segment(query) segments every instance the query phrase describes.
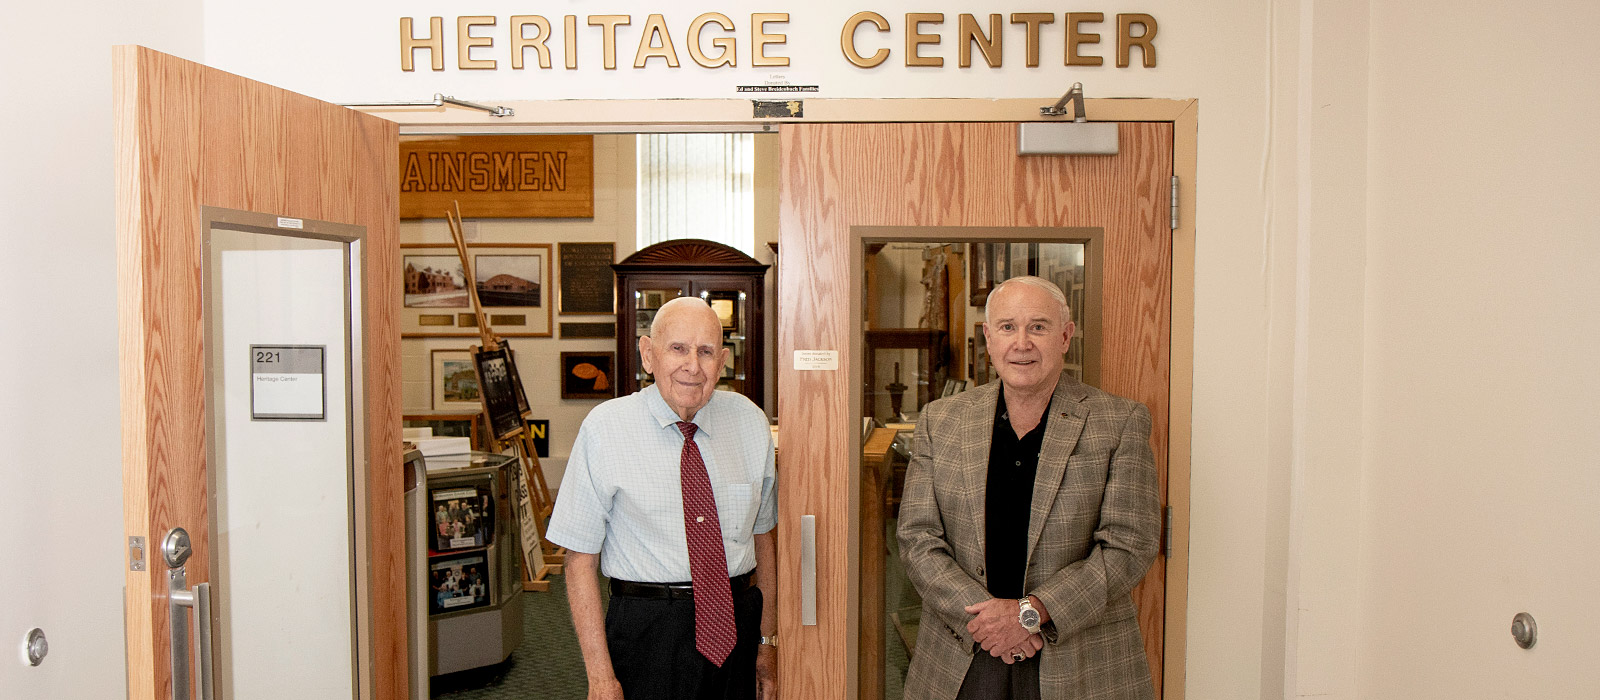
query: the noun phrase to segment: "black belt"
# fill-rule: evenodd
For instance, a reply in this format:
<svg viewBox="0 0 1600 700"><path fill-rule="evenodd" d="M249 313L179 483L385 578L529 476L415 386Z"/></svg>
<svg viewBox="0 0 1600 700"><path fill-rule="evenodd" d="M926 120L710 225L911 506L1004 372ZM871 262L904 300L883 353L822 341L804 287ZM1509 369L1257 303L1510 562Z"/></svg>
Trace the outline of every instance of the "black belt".
<svg viewBox="0 0 1600 700"><path fill-rule="evenodd" d="M659 599L693 599L692 583L643 583L611 578L610 587L612 596L624 596ZM753 571L729 579L732 594L737 595L749 589L752 585Z"/></svg>

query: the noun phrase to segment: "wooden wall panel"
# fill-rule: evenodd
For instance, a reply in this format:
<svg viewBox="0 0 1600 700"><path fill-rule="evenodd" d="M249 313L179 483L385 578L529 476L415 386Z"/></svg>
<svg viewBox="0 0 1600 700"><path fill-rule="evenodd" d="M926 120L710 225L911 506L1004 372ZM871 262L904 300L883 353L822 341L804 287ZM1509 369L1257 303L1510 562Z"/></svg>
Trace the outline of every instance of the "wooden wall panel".
<svg viewBox="0 0 1600 700"><path fill-rule="evenodd" d="M1099 226L1105 228L1102 328L1102 388L1146 403L1156 423L1153 445L1163 475L1166 467L1169 380L1171 233L1166 224L1172 157L1171 123L1123 123L1119 128L1124 154L1116 157L1017 157L1015 123L784 125L782 133L784 172L781 194L779 277L785 306L779 333L780 517L780 560L797 561L795 527L801 514L818 513L819 625L800 629L790 617L799 605L780 605L780 624L787 638L799 643L780 648L784 699L844 698L853 684L855 631L853 607L830 602L833 595L847 594L859 566L855 527L860 504L851 499L860 457L847 445L833 445L816 437L859 435L860 337L859 263L861 242L852 226ZM1161 681L1164 561L1160 558L1136 594L1158 692ZM796 349L837 349L842 363L838 372L796 372L789 357ZM793 569L784 572L783 600L798 592ZM929 234L929 240L966 234Z"/></svg>
<svg viewBox="0 0 1600 700"><path fill-rule="evenodd" d="M189 582L209 581L206 507L204 329L201 301L203 236L202 205L364 226L363 297L367 503L356 510L367 513L372 664L369 692L380 699L407 695L404 561L400 437L398 298L397 127L392 123L136 46L116 48L119 305L123 409L126 532L148 537L153 551L161 534L180 522L196 536ZM169 698L165 643L167 602L152 590L164 590L164 567L152 565L148 572L128 574L129 693L132 698Z"/></svg>

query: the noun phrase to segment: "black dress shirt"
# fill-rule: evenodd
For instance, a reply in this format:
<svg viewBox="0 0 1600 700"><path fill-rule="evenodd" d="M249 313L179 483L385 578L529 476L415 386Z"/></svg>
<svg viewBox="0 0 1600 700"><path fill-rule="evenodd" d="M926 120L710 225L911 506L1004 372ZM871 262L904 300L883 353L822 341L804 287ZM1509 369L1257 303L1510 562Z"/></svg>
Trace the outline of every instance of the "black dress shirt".
<svg viewBox="0 0 1600 700"><path fill-rule="evenodd" d="M1027 435L1017 436L1009 421L1003 387L997 401L986 485L985 504L985 560L988 592L997 599L1018 599L1026 594L1024 581L1027 562L1027 542L1031 513L1031 504L1039 455L1049 416L1047 409L1039 422Z"/></svg>

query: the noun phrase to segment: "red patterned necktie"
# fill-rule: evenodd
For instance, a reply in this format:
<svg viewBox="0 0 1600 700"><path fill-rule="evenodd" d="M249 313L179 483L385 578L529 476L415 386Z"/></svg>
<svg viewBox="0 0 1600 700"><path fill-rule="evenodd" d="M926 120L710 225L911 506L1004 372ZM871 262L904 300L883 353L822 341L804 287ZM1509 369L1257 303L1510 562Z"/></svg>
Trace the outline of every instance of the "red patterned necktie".
<svg viewBox="0 0 1600 700"><path fill-rule="evenodd" d="M681 457L681 482L683 497L683 512L690 564L695 616L696 649L719 668L734 649L736 639L733 604L727 562L717 510L704 461L694 439L698 425L681 421L676 424L685 439Z"/></svg>

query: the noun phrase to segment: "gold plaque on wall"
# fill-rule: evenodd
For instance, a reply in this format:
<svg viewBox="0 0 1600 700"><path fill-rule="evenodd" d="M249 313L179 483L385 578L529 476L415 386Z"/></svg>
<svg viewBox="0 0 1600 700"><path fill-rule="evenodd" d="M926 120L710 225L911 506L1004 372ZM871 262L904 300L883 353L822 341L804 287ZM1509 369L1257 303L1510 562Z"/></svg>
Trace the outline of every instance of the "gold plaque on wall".
<svg viewBox="0 0 1600 700"><path fill-rule="evenodd" d="M431 135L401 137L399 161L400 190L399 203L401 219L440 218L459 200L463 218L593 218L593 135Z"/></svg>

